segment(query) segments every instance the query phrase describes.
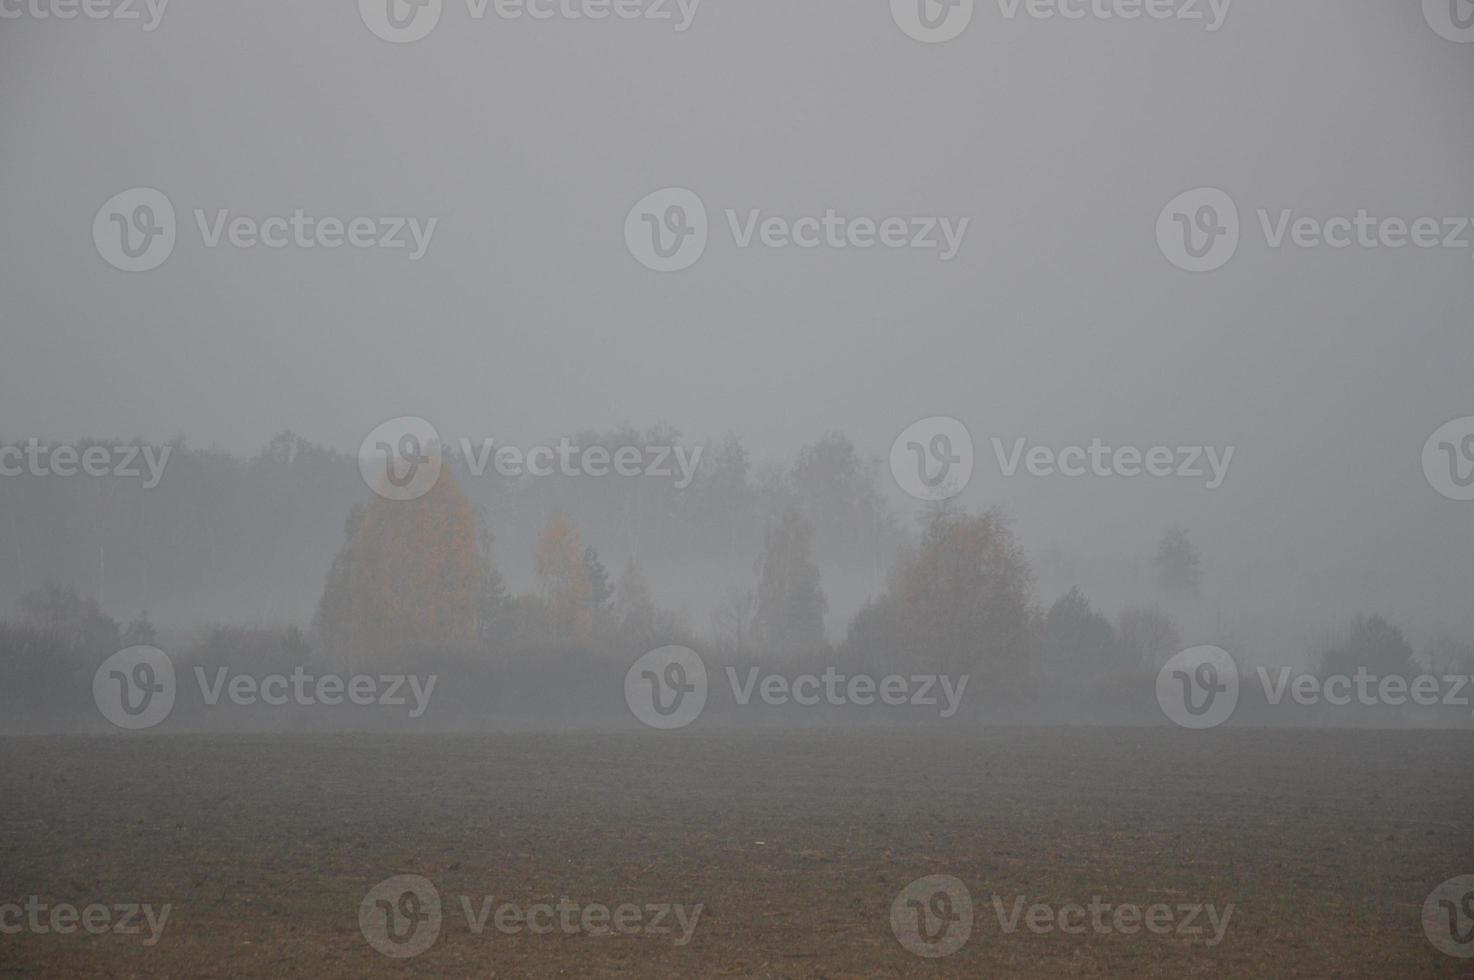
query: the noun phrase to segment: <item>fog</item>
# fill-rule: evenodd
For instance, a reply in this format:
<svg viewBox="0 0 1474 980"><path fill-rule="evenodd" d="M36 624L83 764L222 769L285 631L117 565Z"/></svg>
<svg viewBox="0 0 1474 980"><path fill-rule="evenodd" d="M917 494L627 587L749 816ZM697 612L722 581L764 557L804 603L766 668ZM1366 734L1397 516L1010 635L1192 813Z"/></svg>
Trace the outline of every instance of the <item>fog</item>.
<svg viewBox="0 0 1474 980"><path fill-rule="evenodd" d="M1474 180L1474 13L1469 0L400 0L0 0L0 736L0 772L0 787L65 772L73 734L123 754L150 745L196 775L156 790L210 800L198 768L214 752L261 765L289 743L349 780L322 804L329 825L394 793L356 753L399 759L428 799L457 778L484 790L463 733L574 812L590 800L568 781L604 779L640 751L773 760L795 807L816 776L780 766L833 759L834 793L904 786L913 801L933 791L899 739L932 739L958 793L983 792L968 758L1036 779L1034 803L1076 784L1099 801L1195 761L1276 755L1286 769L1214 785L1262 804L1305 770L1359 756L1374 730L1469 729L1474 692ZM1383 744L1356 791L1400 799L1396 833L1469 801L1407 767L1427 751L1415 730ZM647 975L880 975L835 953L777 971L764 933L712 958L638 961ZM28 974L194 971L171 960L70 960L21 941L12 949ZM442 974L473 966L614 976L629 963L558 959L433 961ZM1294 960L1305 975L1416 973L1395 951L1378 961ZM0 848L0 868L44 892L62 872L24 864L18 837ZM1289 970L1273 944L1216 964L1226 976ZM1457 870L1422 852L1396 857L1416 892ZM708 785L672 810L690 828L728 791ZM1195 973L1208 961L1167 957L1101 968ZM736 808L744 848L784 834ZM953 965L1028 970L975 949ZM580 778L603 747L590 733L633 740ZM623 797L607 790L632 827L652 818ZM319 976L367 968L316 961ZM227 973L274 972L244 959Z"/></svg>
<svg viewBox="0 0 1474 980"><path fill-rule="evenodd" d="M684 33L669 23L475 20L454 4L430 38L410 46L377 42L349 5L198 4L169 9L155 32L119 22L8 20L0 37L5 219L0 415L6 439L173 438L253 456L282 428L349 453L383 419L421 415L442 431L529 445L589 426L666 421L697 442L736 430L757 459L781 460L828 430L844 431L866 455L881 455L913 420L943 414L966 422L985 457L991 437L1047 444L1235 445L1230 479L1213 493L1189 482L1006 478L985 466L962 502L1007 509L1029 548L1068 554L1088 584L1114 593L1124 564L1147 559L1164 525L1191 527L1227 610L1290 625L1375 607L1419 630L1474 630L1466 599L1473 528L1460 505L1431 494L1417 462L1427 434L1468 410L1469 250L1269 249L1257 233L1213 276L1187 276L1162 260L1151 230L1163 203L1190 186L1222 186L1237 199L1248 232L1258 208L1299 214L1458 215L1467 211L1473 129L1450 102L1472 75L1466 50L1431 35L1418 10L1368 2L1277 4L1238 0L1216 33L1195 22L1008 20L989 6L955 44L900 44L883 4L703 4ZM723 227L725 209L781 214L942 215L971 218L961 253L737 248ZM192 209L265 217L301 208L318 215L415 215L440 219L428 253L202 248ZM618 234L628 208L646 192L667 185L693 188L712 210L713 241L699 265L677 276L655 276L632 261ZM180 209L181 243L164 268L125 277L100 261L84 231L100 203L129 186L159 187ZM251 617L272 594L268 579L230 583L236 601L212 615ZM119 601L162 609L171 596L119 586ZM13 570L37 559L8 552Z"/></svg>

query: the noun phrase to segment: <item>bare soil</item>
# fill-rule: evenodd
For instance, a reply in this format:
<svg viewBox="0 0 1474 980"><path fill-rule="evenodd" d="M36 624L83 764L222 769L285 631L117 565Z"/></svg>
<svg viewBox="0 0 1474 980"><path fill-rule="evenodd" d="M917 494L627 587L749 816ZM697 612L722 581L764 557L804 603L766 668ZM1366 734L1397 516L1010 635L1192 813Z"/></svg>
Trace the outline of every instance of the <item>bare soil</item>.
<svg viewBox="0 0 1474 980"><path fill-rule="evenodd" d="M133 977L879 977L1474 977L1474 962L1441 954L1424 935L1420 911L1431 889L1452 876L1474 873L1474 733L1050 728L583 735L0 738L0 903L171 903L171 919L154 947L137 935L0 935L0 976ZM689 945L676 935L473 933L460 906L463 895L477 908L485 895L498 902L705 905ZM1205 935L1005 933L992 896L1010 910L1019 895L1034 903L1234 904L1222 944ZM428 877L445 903L440 936L424 954L402 961L378 954L359 931L358 906L371 886L396 873ZM910 881L937 873L965 882L977 911L970 939L955 955L927 960L904 949L891 931L891 903Z"/></svg>

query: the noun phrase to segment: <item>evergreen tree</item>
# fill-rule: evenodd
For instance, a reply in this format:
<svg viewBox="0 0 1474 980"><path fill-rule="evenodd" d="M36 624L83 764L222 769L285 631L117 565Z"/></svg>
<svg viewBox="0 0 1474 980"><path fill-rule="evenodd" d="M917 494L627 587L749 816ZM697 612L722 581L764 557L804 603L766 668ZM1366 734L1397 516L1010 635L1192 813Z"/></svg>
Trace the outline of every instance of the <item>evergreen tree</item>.
<svg viewBox="0 0 1474 980"><path fill-rule="evenodd" d="M606 569L600 560L595 547L587 546L584 552L584 563L590 587L590 602L594 612L601 612L607 609L614 592Z"/></svg>

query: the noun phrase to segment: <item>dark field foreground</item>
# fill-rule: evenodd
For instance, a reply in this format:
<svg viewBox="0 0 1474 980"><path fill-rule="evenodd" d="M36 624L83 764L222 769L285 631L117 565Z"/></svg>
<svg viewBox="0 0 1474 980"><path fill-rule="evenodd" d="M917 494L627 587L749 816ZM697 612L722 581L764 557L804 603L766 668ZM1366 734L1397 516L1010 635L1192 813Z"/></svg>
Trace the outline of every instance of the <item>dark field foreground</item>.
<svg viewBox="0 0 1474 980"><path fill-rule="evenodd" d="M1474 962L1437 951L1422 929L1423 902L1441 881L1474 872L1474 734L1443 732L1184 731L1165 728L527 736L18 738L0 740L0 903L172 905L155 946L140 934L0 934L0 976L277 977L1037 977L1090 976L1474 977ZM1011 920L1016 904L1207 905L1234 910L1219 945L1205 917L1199 934L1031 932L1022 917L1005 933L993 897ZM359 905L375 884L400 873L425 876L444 903L440 935L425 953L399 961L376 952L359 928ZM952 956L928 960L905 950L891 930L892 902L911 881L934 873L962 880L975 908L970 939ZM673 914L669 932L590 935L577 914L541 934L497 930L494 911L478 936L467 922L462 897L476 914L486 906L637 906L650 926L649 905L705 906L687 945Z"/></svg>

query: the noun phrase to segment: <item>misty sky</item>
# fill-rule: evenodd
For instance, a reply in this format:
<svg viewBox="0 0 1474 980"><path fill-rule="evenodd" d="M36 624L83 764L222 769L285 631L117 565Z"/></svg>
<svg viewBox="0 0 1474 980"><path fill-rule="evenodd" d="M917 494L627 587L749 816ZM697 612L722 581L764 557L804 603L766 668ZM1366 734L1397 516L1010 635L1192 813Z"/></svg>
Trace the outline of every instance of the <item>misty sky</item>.
<svg viewBox="0 0 1474 980"><path fill-rule="evenodd" d="M938 414L964 420L979 447L969 505L1004 504L1030 547L1148 554L1166 523L1190 525L1213 568L1266 570L1241 588L1314 595L1467 628L1474 505L1440 498L1420 470L1423 441L1446 420L1474 414L1474 249L1270 249L1259 230L1258 208L1312 215L1474 216L1474 117L1468 109L1474 47L1439 39L1414 0L1237 0L1217 33L1197 22L1010 20L981 0L969 31L945 45L918 44L899 31L884 0L705 0L684 34L667 23L473 20L457 0L425 41L389 45L367 30L353 2L173 0L156 32L116 22L0 20L0 439L171 436L251 454L282 428L349 450L388 417L423 415L447 435L542 441L579 427L669 421L698 441L736 428L760 459L784 455L832 428L879 456L910 422ZM1235 445L1230 479L1213 493L1194 482L998 478L988 439L1040 442ZM781 214L924 215L971 218L960 255L945 263L933 252L736 248L725 209ZM192 209L267 217L301 208L316 216L401 215L440 219L429 253L204 248ZM696 190L712 215L712 242L695 268L667 276L644 269L624 248L622 225L636 200L667 185ZM94 214L111 195L138 185L164 190L179 211L180 244L161 269L131 276L108 267L90 239ZM1156 248L1156 217L1175 194L1205 185L1230 192L1245 224L1238 255L1211 275L1180 272Z"/></svg>

